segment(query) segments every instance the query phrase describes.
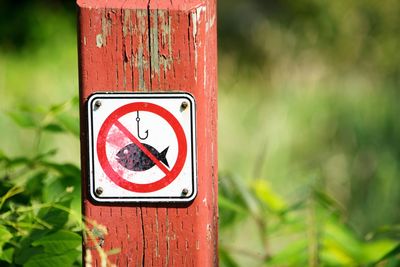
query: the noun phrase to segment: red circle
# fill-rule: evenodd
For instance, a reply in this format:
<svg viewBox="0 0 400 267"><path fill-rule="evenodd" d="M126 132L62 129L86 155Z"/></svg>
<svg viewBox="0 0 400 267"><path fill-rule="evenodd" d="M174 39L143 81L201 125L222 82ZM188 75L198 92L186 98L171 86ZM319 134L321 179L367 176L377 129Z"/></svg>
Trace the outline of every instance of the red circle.
<svg viewBox="0 0 400 267"><path fill-rule="evenodd" d="M108 116L100 128L97 141L97 151L99 162L105 173L114 183L123 188L130 191L144 193L153 192L162 189L171 183L178 176L182 169L186 160L187 148L187 144L184 130L176 118L167 110L162 107L155 104L143 102L138 102L125 105L117 109ZM178 142L178 156L174 166L163 178L155 182L147 184L139 184L127 181L118 174L112 167L106 155L106 142L108 134L111 128L117 120L128 113L134 112L136 111L145 111L155 113L167 121L174 131Z"/></svg>

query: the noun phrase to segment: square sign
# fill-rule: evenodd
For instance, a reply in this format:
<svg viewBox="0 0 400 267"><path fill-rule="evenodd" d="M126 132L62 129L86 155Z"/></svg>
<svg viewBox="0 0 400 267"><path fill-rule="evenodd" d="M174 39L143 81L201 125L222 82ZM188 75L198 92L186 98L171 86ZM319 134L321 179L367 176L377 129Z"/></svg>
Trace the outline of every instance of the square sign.
<svg viewBox="0 0 400 267"><path fill-rule="evenodd" d="M89 97L88 102L89 170L89 189L91 198L99 203L119 202L188 202L193 200L197 193L196 131L195 114L195 100L189 93L95 93Z"/></svg>

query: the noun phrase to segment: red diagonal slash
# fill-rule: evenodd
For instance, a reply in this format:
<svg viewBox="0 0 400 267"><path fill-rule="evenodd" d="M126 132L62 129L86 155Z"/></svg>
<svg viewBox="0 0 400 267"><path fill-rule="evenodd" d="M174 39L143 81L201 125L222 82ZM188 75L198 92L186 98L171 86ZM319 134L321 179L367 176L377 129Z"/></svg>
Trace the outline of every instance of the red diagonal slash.
<svg viewBox="0 0 400 267"><path fill-rule="evenodd" d="M140 149L162 170L166 176L170 171L144 146L141 143L124 125L117 120L114 123L114 125Z"/></svg>

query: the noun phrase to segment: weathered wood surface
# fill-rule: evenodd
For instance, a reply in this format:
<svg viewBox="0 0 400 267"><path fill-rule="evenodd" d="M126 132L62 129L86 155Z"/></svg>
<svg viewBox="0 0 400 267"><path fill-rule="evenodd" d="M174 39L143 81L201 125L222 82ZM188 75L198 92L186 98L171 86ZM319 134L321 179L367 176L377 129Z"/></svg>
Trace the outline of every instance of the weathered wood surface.
<svg viewBox="0 0 400 267"><path fill-rule="evenodd" d="M217 266L217 231L218 227L217 202L217 57L216 30L216 0L173 0L163 1L123 0L78 0L79 22L79 49L81 121L83 200L83 212L86 217L106 227L108 233L100 243L105 251L120 247L121 253L109 257L110 262L118 266ZM166 204L131 204L123 206L105 206L94 205L87 197L87 145L86 116L84 106L87 98L90 94L100 91L180 91L189 92L195 97L197 106L197 126L198 194L194 202L187 205ZM101 266L101 260L95 248L87 244L85 248L87 259L94 266Z"/></svg>

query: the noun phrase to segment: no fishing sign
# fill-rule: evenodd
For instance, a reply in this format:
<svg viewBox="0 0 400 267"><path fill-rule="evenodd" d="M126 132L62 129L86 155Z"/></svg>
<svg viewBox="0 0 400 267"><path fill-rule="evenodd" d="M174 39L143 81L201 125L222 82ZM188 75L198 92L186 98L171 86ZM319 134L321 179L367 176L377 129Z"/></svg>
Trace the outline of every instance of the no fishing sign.
<svg viewBox="0 0 400 267"><path fill-rule="evenodd" d="M197 173L195 133L195 100L190 94L184 93L97 93L90 96L87 103L88 112L89 164L89 189L91 198L98 202L188 202L195 198L197 191Z"/></svg>

